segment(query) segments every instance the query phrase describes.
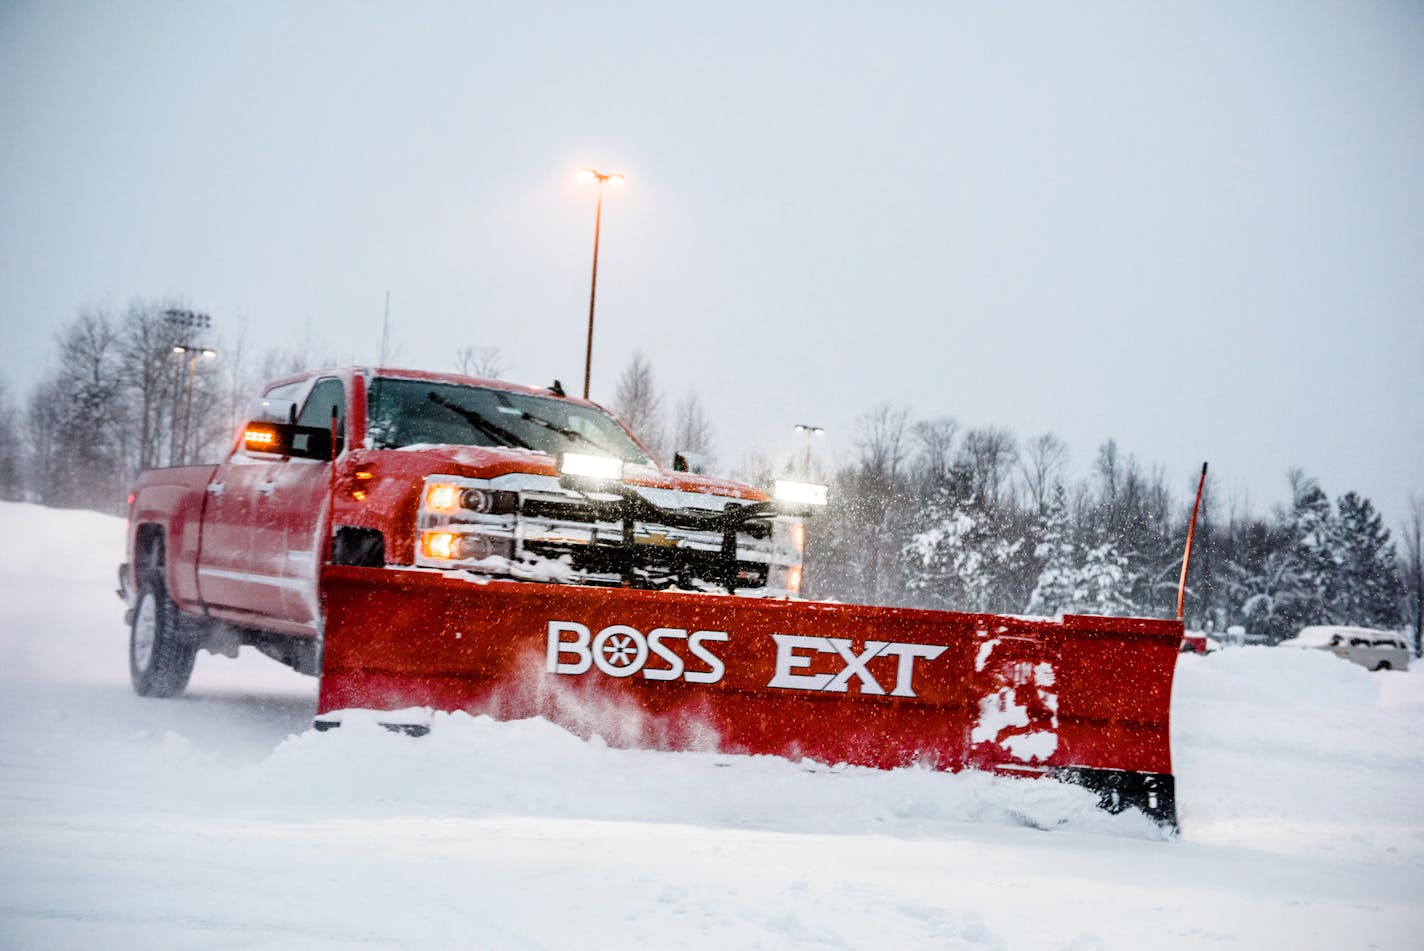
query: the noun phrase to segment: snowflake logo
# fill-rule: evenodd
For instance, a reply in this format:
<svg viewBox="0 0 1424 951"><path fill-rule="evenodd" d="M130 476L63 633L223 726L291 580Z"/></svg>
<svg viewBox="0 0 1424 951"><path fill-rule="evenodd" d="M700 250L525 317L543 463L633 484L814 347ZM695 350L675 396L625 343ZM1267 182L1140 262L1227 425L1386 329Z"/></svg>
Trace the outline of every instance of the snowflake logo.
<svg viewBox="0 0 1424 951"><path fill-rule="evenodd" d="M620 634L609 637L601 649L611 666L625 667L632 663L634 658L638 652L631 637L627 635Z"/></svg>

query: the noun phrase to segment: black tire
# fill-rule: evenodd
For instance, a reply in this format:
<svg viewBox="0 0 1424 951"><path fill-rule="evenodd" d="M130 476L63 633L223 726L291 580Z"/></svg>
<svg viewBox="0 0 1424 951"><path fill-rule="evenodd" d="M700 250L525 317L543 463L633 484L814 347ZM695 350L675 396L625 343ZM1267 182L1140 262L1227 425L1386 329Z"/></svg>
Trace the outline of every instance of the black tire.
<svg viewBox="0 0 1424 951"><path fill-rule="evenodd" d="M1382 670L1389 670L1393 668L1388 661L1382 660L1373 668L1377 671Z"/></svg>
<svg viewBox="0 0 1424 951"><path fill-rule="evenodd" d="M197 645L182 638L178 630L178 609L167 593L162 574L161 550L157 558L148 560L158 570L146 572L140 580L139 599L134 611L129 650L131 680L136 694L147 697L172 697L181 694L189 682L197 651Z"/></svg>

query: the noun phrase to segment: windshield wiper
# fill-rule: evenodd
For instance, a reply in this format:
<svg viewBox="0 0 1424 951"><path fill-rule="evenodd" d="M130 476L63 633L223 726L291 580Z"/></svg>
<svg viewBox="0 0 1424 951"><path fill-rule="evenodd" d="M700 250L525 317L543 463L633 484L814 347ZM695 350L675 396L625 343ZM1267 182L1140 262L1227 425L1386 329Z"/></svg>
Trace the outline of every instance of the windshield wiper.
<svg viewBox="0 0 1424 951"><path fill-rule="evenodd" d="M510 431L499 426L477 412L448 399L433 391L427 393L428 400L455 413L468 422L476 429L495 440L501 441L504 445L527 449L534 449L531 445Z"/></svg>
<svg viewBox="0 0 1424 951"><path fill-rule="evenodd" d="M538 416L526 410L521 410L520 418L533 423L539 425L571 440L577 439L601 451L622 459L623 454L612 449L575 430L563 427L551 421Z"/></svg>

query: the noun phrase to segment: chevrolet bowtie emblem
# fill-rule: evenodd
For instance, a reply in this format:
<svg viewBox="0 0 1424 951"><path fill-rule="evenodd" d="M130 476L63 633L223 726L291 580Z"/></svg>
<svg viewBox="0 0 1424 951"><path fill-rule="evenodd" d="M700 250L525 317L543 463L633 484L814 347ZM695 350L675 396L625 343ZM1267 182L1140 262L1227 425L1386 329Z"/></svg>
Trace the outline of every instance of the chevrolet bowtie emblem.
<svg viewBox="0 0 1424 951"><path fill-rule="evenodd" d="M650 545L664 547L678 547L678 540L670 537L664 533L655 531L637 535L635 537L636 544Z"/></svg>

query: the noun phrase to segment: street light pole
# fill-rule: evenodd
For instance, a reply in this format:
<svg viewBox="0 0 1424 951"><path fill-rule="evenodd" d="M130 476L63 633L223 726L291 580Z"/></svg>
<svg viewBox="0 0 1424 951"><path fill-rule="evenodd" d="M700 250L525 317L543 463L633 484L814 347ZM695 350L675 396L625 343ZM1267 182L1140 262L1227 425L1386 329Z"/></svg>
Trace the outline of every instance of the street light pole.
<svg viewBox="0 0 1424 951"><path fill-rule="evenodd" d="M582 180L596 180L598 188L596 211L588 326L583 394L583 399L588 399L590 393L591 363L593 339L597 273L601 224L601 211L604 183L623 184L624 176L620 173L603 173L591 168L585 168L578 174Z"/></svg>
<svg viewBox="0 0 1424 951"><path fill-rule="evenodd" d="M803 477L809 481L811 474L811 444L813 435L823 435L825 431L822 427L805 424L795 424L795 431L805 432L806 440L805 458L803 472Z"/></svg>

